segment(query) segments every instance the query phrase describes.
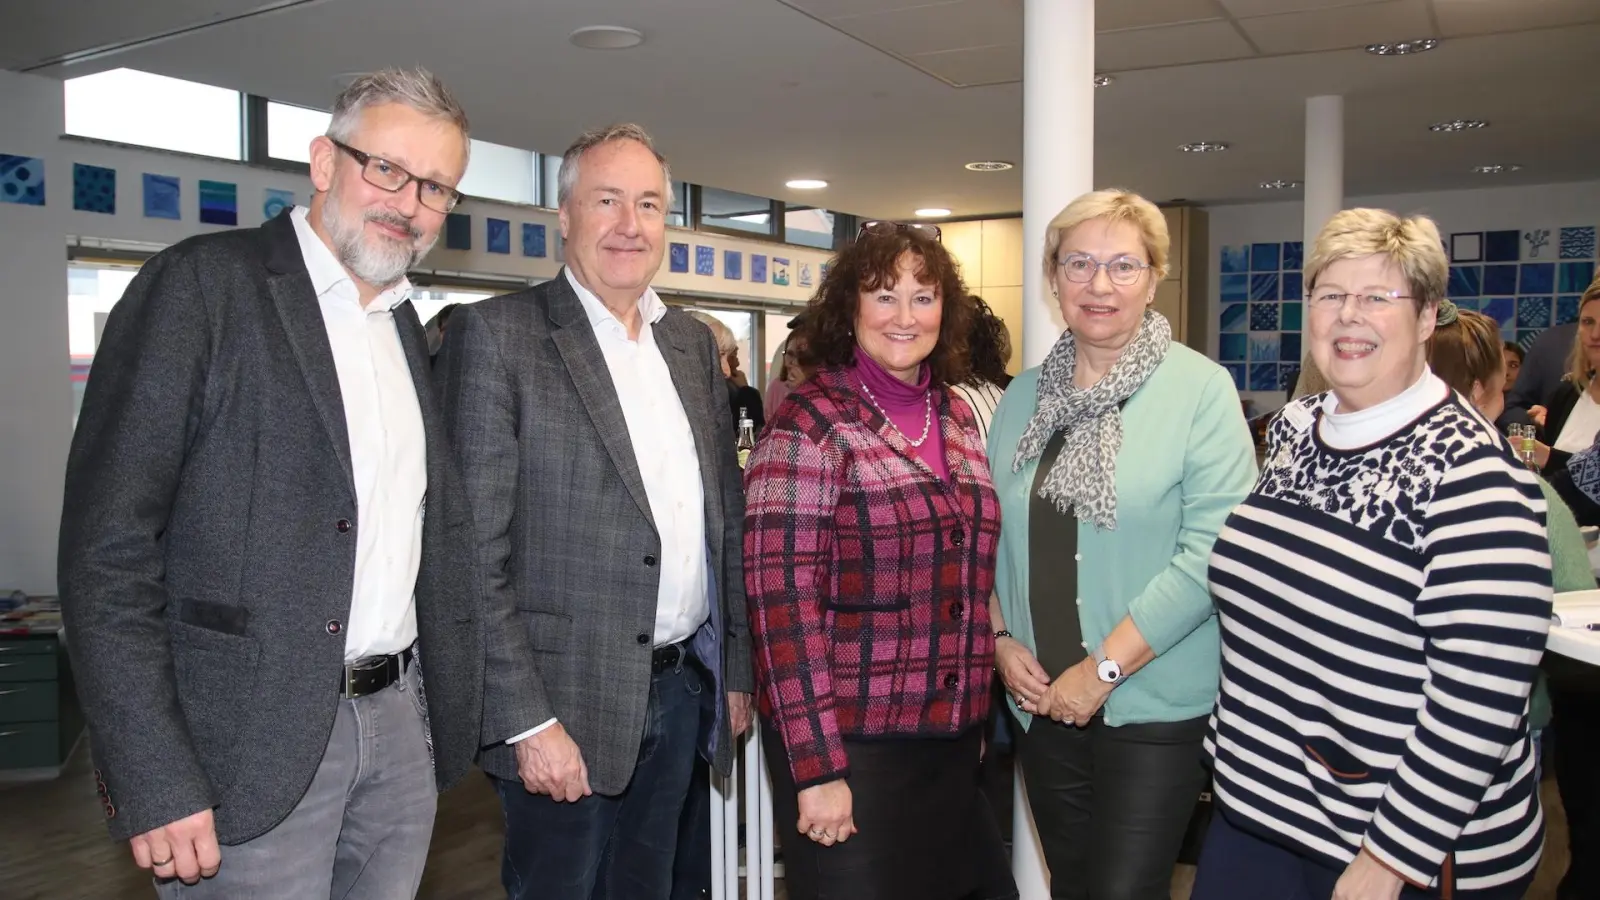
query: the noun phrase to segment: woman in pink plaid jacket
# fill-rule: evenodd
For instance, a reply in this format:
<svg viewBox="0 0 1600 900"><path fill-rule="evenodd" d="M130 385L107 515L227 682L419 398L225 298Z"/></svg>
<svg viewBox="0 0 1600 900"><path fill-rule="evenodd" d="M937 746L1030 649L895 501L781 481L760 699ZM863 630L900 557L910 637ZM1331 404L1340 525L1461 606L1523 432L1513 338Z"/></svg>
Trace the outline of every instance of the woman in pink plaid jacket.
<svg viewBox="0 0 1600 900"><path fill-rule="evenodd" d="M777 408L746 468L745 571L766 748L770 757L777 822L793 822L804 839L785 842L786 876L790 898L981 900L1017 897L995 821L977 785L993 668L993 639L987 604L993 581L1000 513L973 413L948 387L969 375L967 337L976 323L975 308L934 226L867 223L857 241L834 260L798 331L804 363L818 370Z"/></svg>

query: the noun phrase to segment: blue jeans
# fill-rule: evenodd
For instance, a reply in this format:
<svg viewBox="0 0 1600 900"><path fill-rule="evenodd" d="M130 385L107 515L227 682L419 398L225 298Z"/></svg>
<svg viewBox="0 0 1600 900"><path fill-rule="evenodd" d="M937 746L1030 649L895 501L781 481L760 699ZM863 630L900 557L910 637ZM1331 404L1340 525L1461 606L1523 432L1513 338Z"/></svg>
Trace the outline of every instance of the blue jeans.
<svg viewBox="0 0 1600 900"><path fill-rule="evenodd" d="M709 679L687 658L677 667L652 676L647 716L636 767L628 787L617 797L594 794L571 804L528 793L520 781L493 779L506 821L501 878L509 900L668 900L671 890L681 814L691 781L703 705L714 701L708 694Z"/></svg>

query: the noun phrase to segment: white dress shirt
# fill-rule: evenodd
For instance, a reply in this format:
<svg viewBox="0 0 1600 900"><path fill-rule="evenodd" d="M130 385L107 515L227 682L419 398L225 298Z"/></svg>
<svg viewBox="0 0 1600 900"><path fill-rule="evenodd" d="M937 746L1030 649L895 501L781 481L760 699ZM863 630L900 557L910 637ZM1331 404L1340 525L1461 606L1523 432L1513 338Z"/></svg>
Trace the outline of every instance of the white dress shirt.
<svg viewBox="0 0 1600 900"><path fill-rule="evenodd" d="M641 323L637 341L629 338L626 326L566 269L564 274L583 306L605 360L617 394L661 544L659 582L653 644L658 648L690 638L709 617L707 557L703 486L693 432L665 360L653 337L653 325L666 314L666 306L649 287L638 301ZM506 741L513 744L553 726L557 719L551 719Z"/></svg>
<svg viewBox="0 0 1600 900"><path fill-rule="evenodd" d="M405 279L362 308L356 283L309 225L307 208L296 207L291 216L332 348L346 423L357 504L355 568L352 601L345 628L345 659L348 663L368 656L398 653L415 642L417 635L414 592L420 561L426 480L426 446L416 387L399 338L393 310L408 299L412 287Z"/></svg>

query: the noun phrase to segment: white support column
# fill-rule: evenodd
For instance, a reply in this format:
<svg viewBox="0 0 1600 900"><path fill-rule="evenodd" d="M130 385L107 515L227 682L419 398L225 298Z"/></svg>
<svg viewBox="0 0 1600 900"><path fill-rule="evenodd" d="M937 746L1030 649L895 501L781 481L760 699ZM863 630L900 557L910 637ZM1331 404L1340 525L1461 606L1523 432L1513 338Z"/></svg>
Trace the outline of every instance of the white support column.
<svg viewBox="0 0 1600 900"><path fill-rule="evenodd" d="M1332 216L1344 207L1344 105L1342 96L1316 96L1306 100L1306 133L1303 183L1304 191L1304 230L1305 254L1309 256L1317 235Z"/></svg>
<svg viewBox="0 0 1600 900"><path fill-rule="evenodd" d="M1026 0L1024 45L1023 246L1024 275L1022 357L1024 368L1040 364L1063 329L1059 311L1044 277L1041 257L1047 223L1071 200L1094 188L1093 161L1094 119L1094 0ZM1023 889L1022 900L1030 900L1028 889Z"/></svg>

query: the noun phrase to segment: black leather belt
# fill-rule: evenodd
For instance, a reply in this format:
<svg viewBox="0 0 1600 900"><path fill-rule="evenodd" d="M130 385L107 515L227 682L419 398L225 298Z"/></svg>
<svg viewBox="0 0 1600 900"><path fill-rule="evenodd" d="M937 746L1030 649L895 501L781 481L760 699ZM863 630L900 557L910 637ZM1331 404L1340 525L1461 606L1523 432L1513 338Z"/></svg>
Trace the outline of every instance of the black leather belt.
<svg viewBox="0 0 1600 900"><path fill-rule="evenodd" d="M677 668L680 664L693 658L687 640L653 649L651 665L653 674L658 674L664 671Z"/></svg>
<svg viewBox="0 0 1600 900"><path fill-rule="evenodd" d="M402 678L413 657L413 651L409 648L398 654L369 657L344 665L340 685L341 696L345 699L352 699L376 693L388 687Z"/></svg>

